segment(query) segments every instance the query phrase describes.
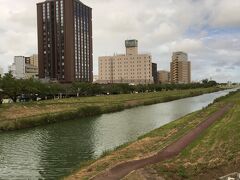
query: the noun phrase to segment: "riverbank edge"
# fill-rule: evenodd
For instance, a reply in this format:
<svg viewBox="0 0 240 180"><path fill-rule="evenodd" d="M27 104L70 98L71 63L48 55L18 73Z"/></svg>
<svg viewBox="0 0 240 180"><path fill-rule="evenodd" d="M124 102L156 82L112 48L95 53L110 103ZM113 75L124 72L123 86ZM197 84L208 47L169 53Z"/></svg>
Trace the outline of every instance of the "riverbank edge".
<svg viewBox="0 0 240 180"><path fill-rule="evenodd" d="M158 99L149 99L139 102L133 104L123 105L125 104L119 105L114 105L114 104L103 107L99 106L87 106L77 109L79 110L73 111L69 111L57 113L52 113L35 116L25 118L10 120L1 121L0 124L0 132L2 132L18 130L36 127L44 125L51 124L63 121L66 121L70 119L76 119L97 116L103 114L113 113L140 106L145 106L150 105L167 102L192 97L199 96L204 94L208 94L225 90L227 89L217 88L211 89L207 92L198 91L192 92L186 95L173 96L169 96Z"/></svg>
<svg viewBox="0 0 240 180"><path fill-rule="evenodd" d="M103 152L103 153L100 157L96 159L90 160L79 166L78 170L75 170L67 176L62 177L62 179L67 180L75 179L74 176L76 174L80 171L85 168L87 168L92 165L92 164L113 153L119 150L126 148L130 145L134 143L138 142L149 136L151 136L151 133L154 132L159 129L169 125L182 119L189 116L190 115L200 113L205 110L212 107L213 105L217 103L221 103L222 101L235 94L240 92L240 89L232 92L230 92L224 96L219 97L215 99L212 103L209 104L201 110L198 110L188 114L173 121L159 128L157 128L137 138L137 140L125 143L111 150ZM182 137L185 133L182 133L178 138L174 137L171 141L166 144L164 144L163 148L174 142L178 139ZM214 113L218 110L211 112ZM87 180L89 178L83 178ZM91 179L95 177L94 175ZM103 171L99 172L102 173ZM190 128L189 132L191 130ZM108 167L107 169L109 169ZM124 177L123 179L125 179Z"/></svg>

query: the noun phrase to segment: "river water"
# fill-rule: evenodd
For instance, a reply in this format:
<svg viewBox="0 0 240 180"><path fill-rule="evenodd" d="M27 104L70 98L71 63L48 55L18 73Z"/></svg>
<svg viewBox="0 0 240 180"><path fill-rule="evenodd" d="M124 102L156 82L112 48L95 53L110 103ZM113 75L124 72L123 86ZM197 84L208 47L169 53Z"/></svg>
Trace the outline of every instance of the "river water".
<svg viewBox="0 0 240 180"><path fill-rule="evenodd" d="M69 174L72 171L77 169L84 161L96 158L105 151L114 148L127 142L136 140L140 136L150 131L166 124L187 114L205 107L218 97L225 95L231 90L227 90L179 100L147 106L143 106L130 109L115 113L107 114L95 117L72 120L30 129L3 133L0 134L0 179L8 180L43 179L58 179Z"/></svg>

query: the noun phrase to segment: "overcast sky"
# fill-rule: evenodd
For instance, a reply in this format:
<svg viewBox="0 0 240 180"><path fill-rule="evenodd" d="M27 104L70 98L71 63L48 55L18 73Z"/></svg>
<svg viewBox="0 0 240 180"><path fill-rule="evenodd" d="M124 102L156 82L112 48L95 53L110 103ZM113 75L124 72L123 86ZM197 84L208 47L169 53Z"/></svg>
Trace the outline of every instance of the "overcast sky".
<svg viewBox="0 0 240 180"><path fill-rule="evenodd" d="M212 78L220 82L231 80L240 82L240 0L83 0L82 2L93 8L93 25L94 57L94 74L97 74L98 64L97 60L98 56L107 55L111 55L115 53L125 53L124 42L125 39L139 39L139 52L147 52L152 54L153 59L158 65L158 70L162 69L169 70L172 52L181 50L187 52L192 63L192 72L193 80L199 80L205 78ZM7 72L7 67L12 63L14 55L21 55L28 56L37 52L36 6L36 2L42 2L39 0L0 0L0 64Z"/></svg>

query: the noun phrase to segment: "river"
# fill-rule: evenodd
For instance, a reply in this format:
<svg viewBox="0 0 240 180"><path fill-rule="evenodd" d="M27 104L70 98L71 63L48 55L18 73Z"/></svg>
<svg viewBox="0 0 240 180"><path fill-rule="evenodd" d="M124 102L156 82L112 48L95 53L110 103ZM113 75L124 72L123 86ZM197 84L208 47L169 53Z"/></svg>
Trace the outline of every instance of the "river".
<svg viewBox="0 0 240 180"><path fill-rule="evenodd" d="M138 107L111 114L105 114L95 117L79 119L80 120L71 120L50 125L12 132L0 133L0 179L8 180L37 179L58 179L77 169L81 164L87 160L99 157L105 151L114 148L127 142L136 140L138 137L185 115L205 107L218 97L225 95L231 90L224 91L178 100L170 102Z"/></svg>

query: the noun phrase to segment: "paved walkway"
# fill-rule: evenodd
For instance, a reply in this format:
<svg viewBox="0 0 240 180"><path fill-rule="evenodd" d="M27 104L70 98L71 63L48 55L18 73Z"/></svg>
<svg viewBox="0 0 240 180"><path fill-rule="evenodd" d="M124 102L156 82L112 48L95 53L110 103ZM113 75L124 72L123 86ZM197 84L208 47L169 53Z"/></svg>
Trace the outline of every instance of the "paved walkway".
<svg viewBox="0 0 240 180"><path fill-rule="evenodd" d="M101 174L100 174L95 177L91 179L95 180L118 180L124 177L133 171L144 167L147 165L154 164L173 157L177 155L186 147L194 141L200 134L217 120L221 118L224 114L230 110L233 106L232 104L228 104L213 114L200 124L194 129L189 132L185 135L175 142L171 144L155 155L152 156L144 159L136 160L123 163L116 166L111 169L106 171Z"/></svg>

